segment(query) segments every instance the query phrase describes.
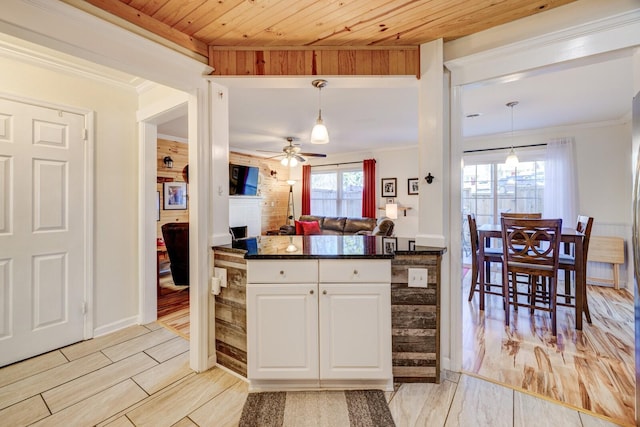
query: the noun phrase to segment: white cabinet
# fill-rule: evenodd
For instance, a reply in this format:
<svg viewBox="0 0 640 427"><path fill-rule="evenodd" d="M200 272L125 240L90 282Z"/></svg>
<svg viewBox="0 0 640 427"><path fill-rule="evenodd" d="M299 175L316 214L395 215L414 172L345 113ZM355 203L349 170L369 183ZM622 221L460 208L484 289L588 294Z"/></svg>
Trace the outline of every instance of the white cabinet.
<svg viewBox="0 0 640 427"><path fill-rule="evenodd" d="M247 260L247 297L248 375L252 389L267 388L341 387L361 385L392 388L391 334L390 260L308 260L292 261L270 260Z"/></svg>
<svg viewBox="0 0 640 427"><path fill-rule="evenodd" d="M332 380L341 379L388 379L392 373L391 348L390 285L368 283L366 284L320 284L321 291L319 309L320 351L320 378Z"/></svg>
<svg viewBox="0 0 640 427"><path fill-rule="evenodd" d="M318 313L317 284L292 284L282 285L260 284L249 284L247 288L247 315L249 334L248 377L258 379L317 379L319 374L317 345L318 341Z"/></svg>

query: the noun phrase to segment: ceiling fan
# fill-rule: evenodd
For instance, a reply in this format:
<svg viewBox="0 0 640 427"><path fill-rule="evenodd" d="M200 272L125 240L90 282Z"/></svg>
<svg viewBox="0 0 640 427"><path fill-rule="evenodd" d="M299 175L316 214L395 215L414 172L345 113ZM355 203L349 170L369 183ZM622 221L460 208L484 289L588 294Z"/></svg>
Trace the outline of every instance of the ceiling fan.
<svg viewBox="0 0 640 427"><path fill-rule="evenodd" d="M289 143L282 150L283 153L270 158L276 158L282 156L281 164L285 166L296 167L299 161L301 163L307 160L302 156L310 157L326 157L326 154L316 153L305 153L301 152L301 148L299 144L293 144L293 141L297 140L297 138L291 137L286 137L285 140ZM269 152L271 151L257 150L264 152Z"/></svg>

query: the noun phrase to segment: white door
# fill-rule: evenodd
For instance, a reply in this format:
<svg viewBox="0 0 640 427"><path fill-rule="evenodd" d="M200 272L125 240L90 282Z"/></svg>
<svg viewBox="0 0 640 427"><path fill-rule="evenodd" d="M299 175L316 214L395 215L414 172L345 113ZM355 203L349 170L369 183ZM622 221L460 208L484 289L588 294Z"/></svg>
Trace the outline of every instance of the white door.
<svg viewBox="0 0 640 427"><path fill-rule="evenodd" d="M316 284L296 284L274 285L248 283L247 293L248 379L318 379L318 308Z"/></svg>
<svg viewBox="0 0 640 427"><path fill-rule="evenodd" d="M326 284L320 283L321 293L319 297L320 375L321 380L330 379L389 379L392 374L391 345L391 305L389 284Z"/></svg>
<svg viewBox="0 0 640 427"><path fill-rule="evenodd" d="M0 366L30 357L83 339L84 322L85 238L85 120L83 115L28 104L0 98Z"/></svg>

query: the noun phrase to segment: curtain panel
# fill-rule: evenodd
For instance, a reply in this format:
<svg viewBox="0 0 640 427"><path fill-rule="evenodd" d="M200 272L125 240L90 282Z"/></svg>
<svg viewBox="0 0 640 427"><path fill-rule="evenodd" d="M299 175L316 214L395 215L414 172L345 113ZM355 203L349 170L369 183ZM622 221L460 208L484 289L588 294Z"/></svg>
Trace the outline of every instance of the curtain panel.
<svg viewBox="0 0 640 427"><path fill-rule="evenodd" d="M311 213L311 165L302 165L302 206L301 215L310 215Z"/></svg>
<svg viewBox="0 0 640 427"><path fill-rule="evenodd" d="M362 208L362 216L366 218L377 218L376 199L376 159L368 159L363 161L363 185Z"/></svg>
<svg viewBox="0 0 640 427"><path fill-rule="evenodd" d="M578 207L578 185L575 155L575 144L573 138L563 138L547 142L545 163L544 218L562 218L564 226L575 227Z"/></svg>

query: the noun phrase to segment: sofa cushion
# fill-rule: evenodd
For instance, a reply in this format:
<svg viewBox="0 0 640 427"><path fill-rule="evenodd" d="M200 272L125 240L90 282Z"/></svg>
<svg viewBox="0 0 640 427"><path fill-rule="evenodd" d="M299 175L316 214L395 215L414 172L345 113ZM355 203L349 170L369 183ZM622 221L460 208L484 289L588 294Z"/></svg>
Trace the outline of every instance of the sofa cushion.
<svg viewBox="0 0 640 427"><path fill-rule="evenodd" d="M318 228L319 231L320 229L319 222L317 221L295 221L295 234L297 235L301 235L305 234L304 231L304 227L307 226L314 226Z"/></svg>
<svg viewBox="0 0 640 427"><path fill-rule="evenodd" d="M321 229L323 228L323 222L325 218L324 216L304 215L299 216L299 221L304 221L308 222L312 221L316 221L318 222Z"/></svg>
<svg viewBox="0 0 640 427"><path fill-rule="evenodd" d="M303 231L302 235L311 235L322 234L319 224L317 221L309 221L307 222L301 222L302 227Z"/></svg>
<svg viewBox="0 0 640 427"><path fill-rule="evenodd" d="M372 218L346 218L346 221L344 229L344 234L354 234L360 231L369 231L373 230L376 225L376 219Z"/></svg>
<svg viewBox="0 0 640 427"><path fill-rule="evenodd" d="M343 233L344 232L345 224L348 218L342 217L325 217L322 226L323 231L331 231Z"/></svg>

